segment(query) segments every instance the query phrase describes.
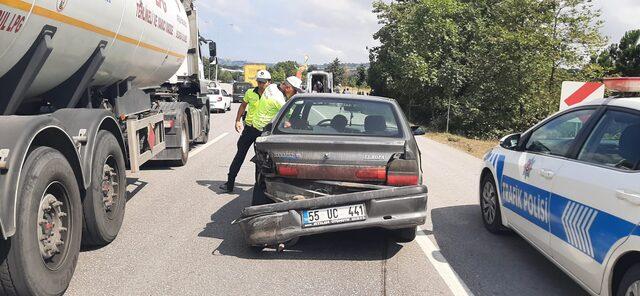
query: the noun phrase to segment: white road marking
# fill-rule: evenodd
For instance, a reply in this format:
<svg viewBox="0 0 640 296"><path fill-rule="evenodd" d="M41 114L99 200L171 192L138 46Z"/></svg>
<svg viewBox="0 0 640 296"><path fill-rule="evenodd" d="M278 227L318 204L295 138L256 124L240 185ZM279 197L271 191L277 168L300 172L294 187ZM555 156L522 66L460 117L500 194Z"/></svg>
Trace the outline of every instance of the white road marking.
<svg viewBox="0 0 640 296"><path fill-rule="evenodd" d="M222 134L205 144L190 152L189 157L192 157L198 154L203 151L207 148L214 144L229 134L228 132Z"/></svg>
<svg viewBox="0 0 640 296"><path fill-rule="evenodd" d="M452 268L447 261L445 257L441 254L440 250L436 247L423 230L419 229L416 239L417 242L429 260L454 295L459 296L472 296L474 295L458 275Z"/></svg>

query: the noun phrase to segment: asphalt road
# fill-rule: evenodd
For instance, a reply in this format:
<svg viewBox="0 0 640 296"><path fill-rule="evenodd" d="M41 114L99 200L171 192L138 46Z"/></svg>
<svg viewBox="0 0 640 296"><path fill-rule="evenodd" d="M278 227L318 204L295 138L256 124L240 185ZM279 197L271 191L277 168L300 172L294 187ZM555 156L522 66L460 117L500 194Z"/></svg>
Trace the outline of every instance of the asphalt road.
<svg viewBox="0 0 640 296"><path fill-rule="evenodd" d="M234 103L232 112L212 115L212 128L209 145L193 150L187 166L174 168L149 167L128 176L128 200L124 224L118 237L113 243L102 248L82 251L68 295L326 295L582 295L586 294L573 281L519 237L514 235L494 236L485 231L481 224L477 195L480 160L423 137L418 139L422 151L425 182L429 188L429 217L418 239L412 243L398 244L387 239L383 231L369 230L321 235L305 238L292 248L280 253L270 250L255 254L245 245L239 228L230 224L250 202L254 168L248 157L238 177L236 191L232 194L221 194L216 187L225 181L228 167L235 153L235 144L239 136L233 129L233 118L238 105Z"/></svg>

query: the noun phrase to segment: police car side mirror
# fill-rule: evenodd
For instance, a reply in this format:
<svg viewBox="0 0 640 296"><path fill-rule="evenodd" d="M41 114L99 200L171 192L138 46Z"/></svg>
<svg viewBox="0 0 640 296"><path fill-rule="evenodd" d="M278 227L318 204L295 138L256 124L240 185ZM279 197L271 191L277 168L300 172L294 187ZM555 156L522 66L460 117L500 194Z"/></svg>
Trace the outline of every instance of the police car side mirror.
<svg viewBox="0 0 640 296"><path fill-rule="evenodd" d="M506 149L513 150L514 150L518 147L520 140L521 136L520 132L515 134L511 134L504 137L500 140L500 146Z"/></svg>

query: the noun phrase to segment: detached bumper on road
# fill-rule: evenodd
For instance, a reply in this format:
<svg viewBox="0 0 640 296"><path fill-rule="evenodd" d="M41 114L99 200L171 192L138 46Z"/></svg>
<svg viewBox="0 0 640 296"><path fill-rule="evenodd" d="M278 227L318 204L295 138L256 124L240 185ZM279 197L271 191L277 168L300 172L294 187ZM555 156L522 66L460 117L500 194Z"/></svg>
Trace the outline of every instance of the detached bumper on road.
<svg viewBox="0 0 640 296"><path fill-rule="evenodd" d="M239 224L248 244L258 246L274 246L302 236L331 232L367 228L375 228L396 229L412 227L424 224L426 219L427 187L422 185L420 186L400 187L329 196L293 201L281 202L272 204L248 207L243 210L241 217L233 223ZM303 227L302 218L302 211L355 204L353 203L365 203L367 216L366 220L339 224L309 227Z"/></svg>

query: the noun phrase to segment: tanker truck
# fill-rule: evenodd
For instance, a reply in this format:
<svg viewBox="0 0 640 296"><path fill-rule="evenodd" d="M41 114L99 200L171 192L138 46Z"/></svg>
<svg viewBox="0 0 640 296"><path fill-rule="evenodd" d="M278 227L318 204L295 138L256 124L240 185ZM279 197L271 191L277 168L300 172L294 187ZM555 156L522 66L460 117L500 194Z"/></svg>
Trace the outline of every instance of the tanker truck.
<svg viewBox="0 0 640 296"><path fill-rule="evenodd" d="M96 1L40 0L0 0L0 295L61 295L66 291L75 269L81 245L92 246L106 245L115 239L122 224L126 203L127 168L135 172L140 165L151 159L174 160L181 164L187 163L189 143L206 141L208 136L208 103L200 85L200 39L192 0L116 0ZM215 55L215 45L210 45L210 54Z"/></svg>

